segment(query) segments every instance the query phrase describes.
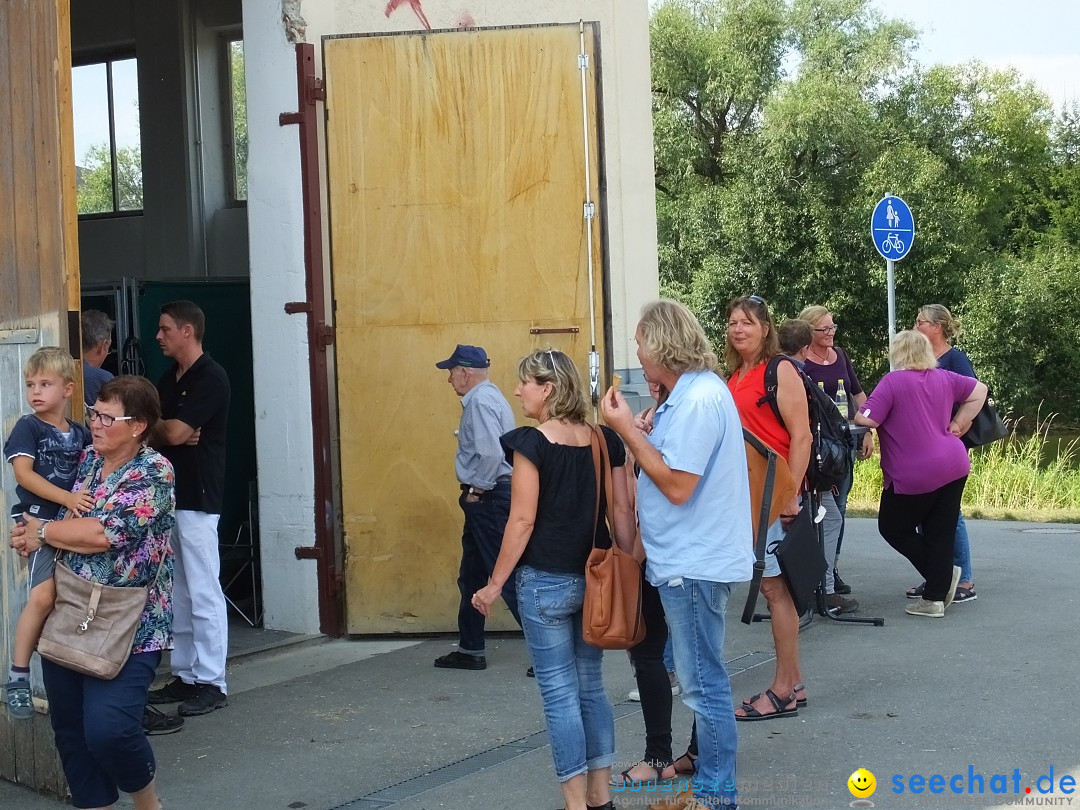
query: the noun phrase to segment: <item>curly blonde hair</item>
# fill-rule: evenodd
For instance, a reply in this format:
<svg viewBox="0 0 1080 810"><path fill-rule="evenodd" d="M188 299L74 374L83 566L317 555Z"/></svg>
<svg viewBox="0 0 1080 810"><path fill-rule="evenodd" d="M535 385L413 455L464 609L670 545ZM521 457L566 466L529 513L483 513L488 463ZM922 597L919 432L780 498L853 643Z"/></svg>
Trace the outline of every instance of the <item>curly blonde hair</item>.
<svg viewBox="0 0 1080 810"><path fill-rule="evenodd" d="M893 338L890 349L890 361L896 370L904 369L923 370L936 368L938 364L929 339L920 332L911 329L901 331Z"/></svg>
<svg viewBox="0 0 1080 810"><path fill-rule="evenodd" d="M700 323L687 306L674 300L662 299L644 305L638 325L639 345L642 351L651 361L676 374L699 371L717 371L718 359Z"/></svg>
<svg viewBox="0 0 1080 810"><path fill-rule="evenodd" d="M562 420L574 423L585 423L588 410L588 405L583 384L576 365L570 357L561 351L553 349L542 349L520 359L517 370L519 379L523 382L533 380L539 384L550 383L553 388L552 393L545 403L546 414L549 419Z"/></svg>

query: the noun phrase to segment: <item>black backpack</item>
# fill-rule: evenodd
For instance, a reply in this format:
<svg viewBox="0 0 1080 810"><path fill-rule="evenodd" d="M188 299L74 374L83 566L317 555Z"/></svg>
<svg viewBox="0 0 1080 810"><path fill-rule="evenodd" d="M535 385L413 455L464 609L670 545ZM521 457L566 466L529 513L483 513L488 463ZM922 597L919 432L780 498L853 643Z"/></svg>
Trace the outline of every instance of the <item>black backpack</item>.
<svg viewBox="0 0 1080 810"><path fill-rule="evenodd" d="M788 361L793 365L803 383L807 398L811 433L811 452L807 472L808 483L812 491L821 492L841 484L851 472L853 465L851 451L853 444L848 420L838 410L833 400L803 372L791 358L785 355L777 355L770 360L765 371L765 396L758 400L758 406L768 403L780 424L785 425L776 400L778 368L781 361Z"/></svg>

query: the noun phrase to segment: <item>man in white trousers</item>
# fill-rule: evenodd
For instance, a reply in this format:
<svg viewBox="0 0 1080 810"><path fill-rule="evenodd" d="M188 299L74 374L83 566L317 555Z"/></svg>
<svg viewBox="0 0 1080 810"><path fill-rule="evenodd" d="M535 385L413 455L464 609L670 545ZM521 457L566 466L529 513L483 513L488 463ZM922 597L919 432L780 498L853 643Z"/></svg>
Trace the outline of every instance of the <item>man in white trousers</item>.
<svg viewBox="0 0 1080 810"><path fill-rule="evenodd" d="M155 443L173 465L176 479L176 522L173 537L175 564L173 599L173 624L174 646L171 656L172 677L165 685L148 693L151 705L179 702L178 716L203 715L228 705L225 675L228 634L225 598L219 581L220 563L217 529L222 503L225 472L226 426L231 389L225 370L202 349L206 317L193 302L181 300L162 305L157 340L165 356L175 361L158 382L163 415L155 434Z"/></svg>

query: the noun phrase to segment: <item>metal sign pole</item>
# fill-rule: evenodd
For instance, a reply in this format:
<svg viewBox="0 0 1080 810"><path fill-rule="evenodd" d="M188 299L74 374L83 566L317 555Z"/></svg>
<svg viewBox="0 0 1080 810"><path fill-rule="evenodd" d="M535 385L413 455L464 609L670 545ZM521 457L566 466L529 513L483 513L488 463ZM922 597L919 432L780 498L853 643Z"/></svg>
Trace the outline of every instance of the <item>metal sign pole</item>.
<svg viewBox="0 0 1080 810"><path fill-rule="evenodd" d="M896 331L896 312L895 289L895 262L891 259L886 260L887 268L887 294L888 316L888 330L890 346Z"/></svg>
<svg viewBox="0 0 1080 810"><path fill-rule="evenodd" d="M877 203L871 216L871 235L875 249L886 261L887 273L888 331L890 345L896 331L895 263L904 258L910 252L915 236L915 220L909 207L903 200L889 192Z"/></svg>

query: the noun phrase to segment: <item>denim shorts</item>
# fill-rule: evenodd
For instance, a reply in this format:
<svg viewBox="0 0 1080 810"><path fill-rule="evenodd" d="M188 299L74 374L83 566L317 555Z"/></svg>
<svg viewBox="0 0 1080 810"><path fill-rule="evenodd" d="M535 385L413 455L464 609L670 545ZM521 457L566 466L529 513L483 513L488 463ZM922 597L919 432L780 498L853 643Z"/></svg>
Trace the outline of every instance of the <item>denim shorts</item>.
<svg viewBox="0 0 1080 810"><path fill-rule="evenodd" d="M57 550L49 546L44 546L34 551L27 557L28 569L28 588L31 589L52 578L55 570Z"/></svg>
<svg viewBox="0 0 1080 810"><path fill-rule="evenodd" d="M783 540L784 531L779 517L774 523L769 526L766 537L764 563L765 561L764 577L773 577L781 575L780 565L774 553L775 547Z"/></svg>

